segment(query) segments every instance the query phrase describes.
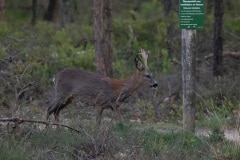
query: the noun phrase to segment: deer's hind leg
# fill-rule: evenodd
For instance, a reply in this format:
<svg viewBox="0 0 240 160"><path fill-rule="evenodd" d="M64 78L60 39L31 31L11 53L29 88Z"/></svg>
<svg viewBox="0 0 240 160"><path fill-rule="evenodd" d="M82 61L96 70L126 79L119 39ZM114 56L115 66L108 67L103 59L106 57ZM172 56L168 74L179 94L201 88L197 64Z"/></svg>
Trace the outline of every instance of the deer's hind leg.
<svg viewBox="0 0 240 160"><path fill-rule="evenodd" d="M50 116L53 112L51 109L53 105L54 107L55 103L54 101L53 103L50 103L52 104L48 107L47 111L46 120L49 121Z"/></svg>
<svg viewBox="0 0 240 160"><path fill-rule="evenodd" d="M100 105L95 105L95 112L96 120L96 124L99 126L101 122L102 116L102 115L104 108Z"/></svg>
<svg viewBox="0 0 240 160"><path fill-rule="evenodd" d="M51 114L55 112L59 107L61 104L62 103L58 101L60 100L56 100L48 107L46 119L48 122L50 119Z"/></svg>
<svg viewBox="0 0 240 160"><path fill-rule="evenodd" d="M120 111L120 107L118 105L117 107L113 109L113 113L115 120L119 123L123 122Z"/></svg>
<svg viewBox="0 0 240 160"><path fill-rule="evenodd" d="M73 96L70 96L66 98L63 103L60 104L53 112L54 112L54 116L56 121L59 122L59 117L58 119L60 111L64 108L69 104L72 102Z"/></svg>
<svg viewBox="0 0 240 160"><path fill-rule="evenodd" d="M48 121L50 116L53 112L56 121L58 122L59 121L58 117L61 110L66 107L66 106L72 102L73 96L71 96L64 98L60 98L54 101L49 107L47 111L47 115L46 118Z"/></svg>

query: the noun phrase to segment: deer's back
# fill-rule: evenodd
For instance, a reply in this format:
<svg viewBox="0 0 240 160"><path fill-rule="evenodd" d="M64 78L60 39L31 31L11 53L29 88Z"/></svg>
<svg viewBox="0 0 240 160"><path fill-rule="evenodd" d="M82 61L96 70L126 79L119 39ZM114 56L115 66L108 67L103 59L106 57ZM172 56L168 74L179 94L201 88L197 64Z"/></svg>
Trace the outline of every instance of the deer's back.
<svg viewBox="0 0 240 160"><path fill-rule="evenodd" d="M59 98L69 96L74 96L78 97L83 101L87 103L93 104L98 103L102 105L106 105L108 102L110 106L111 104L115 102L116 96L113 91L111 86L105 79L104 81L104 77L97 74L88 72L83 70L67 68L58 73L55 78L55 86L56 96Z"/></svg>

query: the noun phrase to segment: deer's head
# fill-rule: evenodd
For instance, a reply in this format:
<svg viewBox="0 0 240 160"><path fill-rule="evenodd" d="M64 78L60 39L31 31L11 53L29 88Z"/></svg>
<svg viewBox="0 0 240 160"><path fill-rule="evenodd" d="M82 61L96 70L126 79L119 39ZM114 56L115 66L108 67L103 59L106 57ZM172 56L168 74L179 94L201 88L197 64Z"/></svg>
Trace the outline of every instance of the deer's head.
<svg viewBox="0 0 240 160"><path fill-rule="evenodd" d="M142 85L148 86L154 88L156 88L158 86L157 81L153 78L152 74L149 70L148 68L147 61L149 54L149 53L142 49L141 48L141 52L137 54L137 56L135 58L135 64L138 71L138 81L140 81L144 84Z"/></svg>

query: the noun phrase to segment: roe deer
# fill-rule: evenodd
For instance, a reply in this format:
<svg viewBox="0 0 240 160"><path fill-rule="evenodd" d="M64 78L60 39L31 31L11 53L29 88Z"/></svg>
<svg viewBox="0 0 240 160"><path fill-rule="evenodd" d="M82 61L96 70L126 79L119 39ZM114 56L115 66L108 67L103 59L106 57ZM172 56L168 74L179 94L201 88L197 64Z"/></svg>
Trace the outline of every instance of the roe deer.
<svg viewBox="0 0 240 160"><path fill-rule="evenodd" d="M84 70L72 69L67 68L59 72L56 76L54 81L55 93L55 98L53 102L49 107L47 111L47 120L49 120L49 116L53 113L56 121L58 121L59 111L72 102L73 99L78 97L82 102L95 106L96 123L99 125L101 121L101 117L104 109L108 108L112 109L118 118L120 115L119 110L119 106L130 96L137 90L142 86L147 86L155 88L159 86L148 69L147 64L148 53L142 49L141 51L135 59L136 71L133 75L126 79L122 80L102 76L94 73L90 73Z"/></svg>

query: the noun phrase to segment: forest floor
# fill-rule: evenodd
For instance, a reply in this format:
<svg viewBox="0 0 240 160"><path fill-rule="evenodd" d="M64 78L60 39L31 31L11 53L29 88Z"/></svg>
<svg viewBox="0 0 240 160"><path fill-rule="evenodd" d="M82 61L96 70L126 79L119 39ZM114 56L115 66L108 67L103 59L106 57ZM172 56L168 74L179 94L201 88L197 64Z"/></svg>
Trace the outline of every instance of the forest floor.
<svg viewBox="0 0 240 160"><path fill-rule="evenodd" d="M229 128L231 127L227 128L223 130L224 136L226 139L227 140L228 140L240 145L240 133L239 129L235 128ZM212 132L211 129L201 128L197 128L196 131L196 135L209 137L210 136Z"/></svg>

